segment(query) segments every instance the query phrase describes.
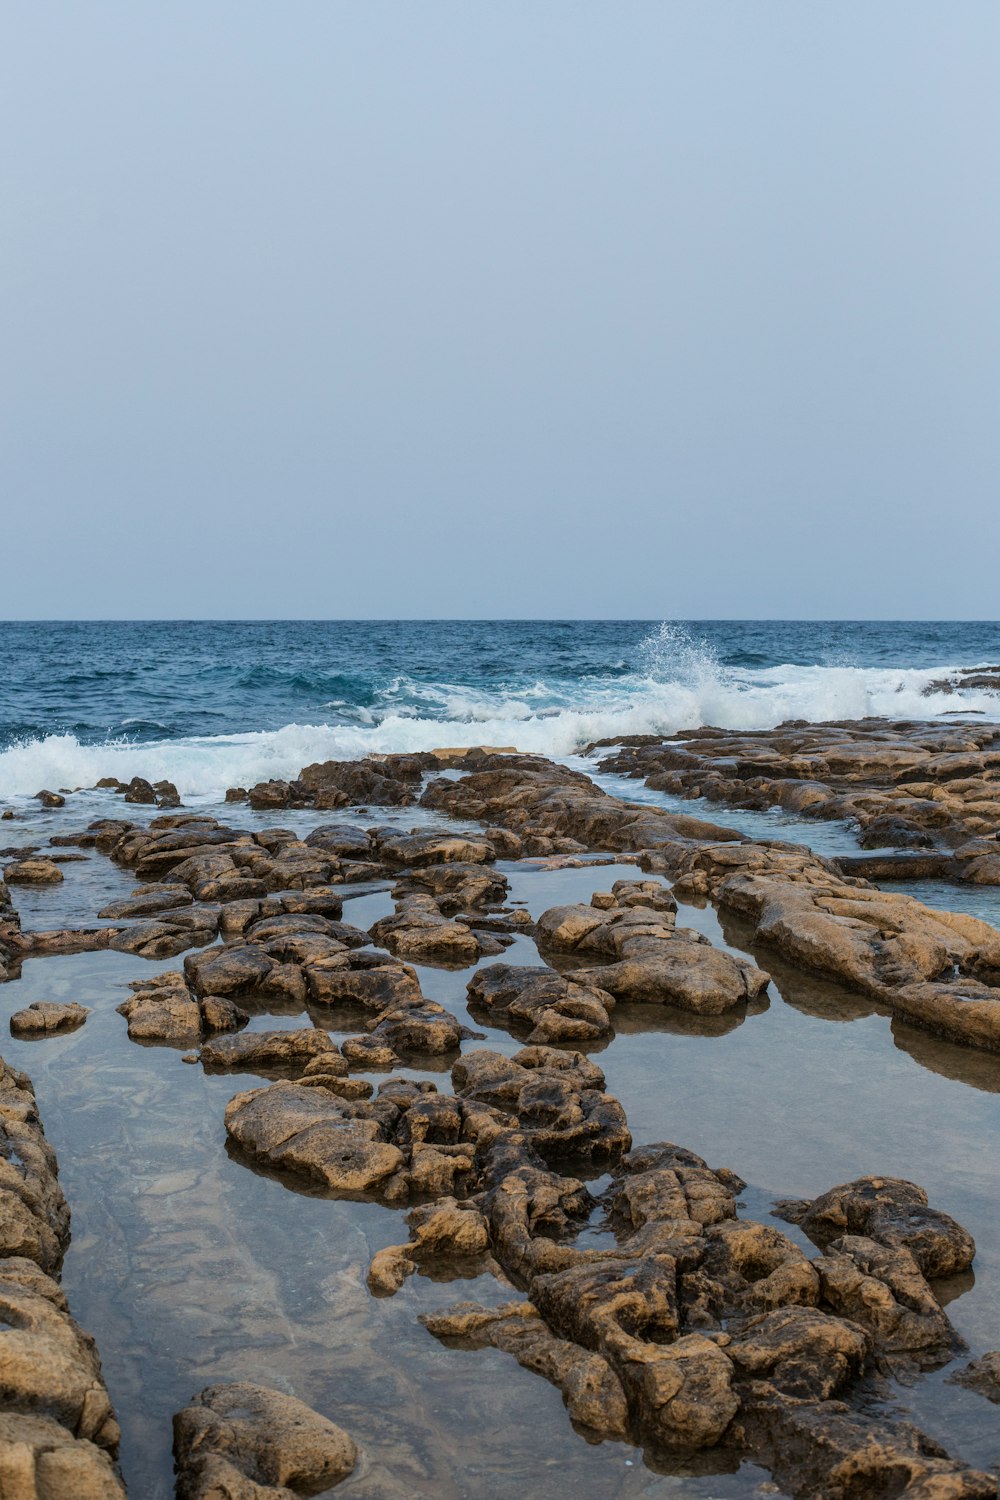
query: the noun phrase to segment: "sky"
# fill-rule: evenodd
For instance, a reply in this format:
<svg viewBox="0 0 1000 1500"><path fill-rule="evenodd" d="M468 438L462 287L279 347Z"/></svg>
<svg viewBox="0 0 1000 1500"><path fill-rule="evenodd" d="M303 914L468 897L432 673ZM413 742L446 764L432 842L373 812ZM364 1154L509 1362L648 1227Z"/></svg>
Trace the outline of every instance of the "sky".
<svg viewBox="0 0 1000 1500"><path fill-rule="evenodd" d="M87 0L4 0L0 31L0 618L728 617L997 618L1000 614L1000 168L1000 8L993 1L749 0L294 0Z"/></svg>

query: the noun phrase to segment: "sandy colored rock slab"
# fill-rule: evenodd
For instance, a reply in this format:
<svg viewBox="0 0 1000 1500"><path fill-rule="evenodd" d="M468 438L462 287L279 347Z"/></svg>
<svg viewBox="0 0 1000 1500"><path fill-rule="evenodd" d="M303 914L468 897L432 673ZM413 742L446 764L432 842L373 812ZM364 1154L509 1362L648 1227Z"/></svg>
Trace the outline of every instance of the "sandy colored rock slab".
<svg viewBox="0 0 1000 1500"><path fill-rule="evenodd" d="M320 1064L324 1072L346 1076L347 1065L326 1032L315 1028L301 1028L273 1031L257 1031L217 1037L205 1043L200 1050L200 1060L205 1068L212 1071L254 1071L277 1069L305 1070L309 1064Z"/></svg>
<svg viewBox="0 0 1000 1500"><path fill-rule="evenodd" d="M329 1489L351 1474L357 1461L357 1447L346 1432L293 1396L249 1382L208 1386L174 1417L174 1454L177 1471L177 1500L220 1500L229 1496L259 1500L287 1500Z"/></svg>
<svg viewBox="0 0 1000 1500"><path fill-rule="evenodd" d="M50 859L42 857L34 857L20 860L8 865L4 871L4 878L9 885L20 884L56 884L64 881L64 874L59 865Z"/></svg>
<svg viewBox="0 0 1000 1500"><path fill-rule="evenodd" d="M0 1495L15 1500L125 1500L126 1490L109 1453L88 1440L75 1437L65 1426L44 1414L3 1411L0 1415Z"/></svg>
<svg viewBox="0 0 1000 1500"><path fill-rule="evenodd" d="M971 1235L950 1216L929 1206L926 1192L916 1184L900 1179L870 1175L836 1187L811 1202L792 1201L777 1205L786 1219L796 1223L822 1248L842 1235L865 1236L891 1248L903 1247L911 1254L924 1278L951 1277L969 1269L975 1256L975 1243Z"/></svg>
<svg viewBox="0 0 1000 1500"><path fill-rule="evenodd" d="M231 1139L254 1160L278 1171L289 1172L327 1188L348 1193L366 1193L375 1191L406 1164L403 1152L385 1139L385 1132L371 1105L345 1102L325 1090L281 1081L264 1089L236 1095L225 1109L225 1124Z"/></svg>
<svg viewBox="0 0 1000 1500"><path fill-rule="evenodd" d="M16 1035L40 1035L73 1030L84 1024L87 1017L91 1012L89 1008L74 1002L55 1002L37 1001L14 1013L10 1019L10 1031Z"/></svg>
<svg viewBox="0 0 1000 1500"><path fill-rule="evenodd" d="M573 981L547 967L495 964L480 968L466 986L473 1015L480 1011L492 1023L526 1036L527 1041L544 1045L578 1045L603 1039L612 1033L611 1013L615 1004L615 998L597 986Z"/></svg>

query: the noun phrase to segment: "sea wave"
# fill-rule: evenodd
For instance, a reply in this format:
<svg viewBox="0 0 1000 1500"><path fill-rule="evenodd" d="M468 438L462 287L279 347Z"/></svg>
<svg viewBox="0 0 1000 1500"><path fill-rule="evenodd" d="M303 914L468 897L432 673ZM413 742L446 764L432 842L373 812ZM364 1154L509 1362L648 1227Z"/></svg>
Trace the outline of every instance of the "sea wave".
<svg viewBox="0 0 1000 1500"><path fill-rule="evenodd" d="M814 722L875 716L897 719L922 719L966 713L1000 721L1000 694L981 689L927 692L931 685L963 670L949 665L921 669L783 665L764 668L725 668L695 641L678 641L667 635L653 639L636 670L625 677L527 683L517 692L395 678L378 708L328 723L289 723L278 729L237 734L164 739L128 737L89 744L69 732L19 740L0 751L0 795L29 797L41 789L91 787L101 777L171 779L185 797L218 797L230 786L295 775L305 763L330 758L358 758L370 752L412 751L487 743L563 757L578 753L589 741L645 733L665 734L706 725L740 729L765 729L794 718Z"/></svg>

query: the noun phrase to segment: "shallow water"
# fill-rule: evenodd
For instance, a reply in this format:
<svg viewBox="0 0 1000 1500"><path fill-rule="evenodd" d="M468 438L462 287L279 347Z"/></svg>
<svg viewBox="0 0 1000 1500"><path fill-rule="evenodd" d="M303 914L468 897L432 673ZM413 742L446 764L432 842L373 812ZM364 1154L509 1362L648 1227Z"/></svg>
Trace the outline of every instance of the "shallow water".
<svg viewBox="0 0 1000 1500"><path fill-rule="evenodd" d="M570 757L568 762L576 768L584 770L600 788L624 800L654 806L739 832L748 839L780 841L806 844L818 854L825 856L860 853L856 827L847 820L824 820L800 818L777 807L764 810L734 809L701 797L692 799L648 787L643 780L597 769L595 760L588 757ZM604 749L602 756L611 753Z"/></svg>
<svg viewBox="0 0 1000 1500"><path fill-rule="evenodd" d="M498 1351L455 1351L437 1344L416 1321L419 1313L463 1298L504 1301L512 1291L488 1275L457 1284L414 1277L391 1299L374 1299L364 1281L374 1251L407 1238L400 1211L300 1193L228 1156L221 1115L230 1096L262 1081L249 1075L207 1076L174 1049L134 1045L115 1010L129 980L179 965L108 953L29 960L0 994L4 1015L36 998L72 998L95 1008L85 1028L67 1037L5 1042L5 1056L31 1073L73 1213L73 1236L63 1278L75 1315L96 1337L123 1429L122 1465L133 1495L163 1500L171 1494L170 1418L193 1393L211 1381L250 1378L293 1391L349 1428L365 1452L363 1464L338 1495L538 1500L572 1492L587 1500L730 1500L777 1493L763 1471L719 1454L692 1465L648 1456L625 1444L592 1444L573 1431L557 1391ZM624 1101L636 1143L670 1139L738 1172L748 1183L741 1211L765 1218L775 1198L810 1195L873 1170L913 1178L973 1232L979 1245L975 1277L955 1289L949 1313L974 1353L1000 1344L1000 1242L997 1203L997 1145L1000 1140L1000 1059L944 1044L890 1020L878 1007L759 956L776 978L769 999L750 1014L709 1022L662 1007L618 1007L615 1038L598 1052L610 1089ZM971 1462L995 1463L1000 1455L992 1407L936 1374L889 1393L928 1431ZM57 926L131 887L131 878L97 853L68 866L63 886L14 892L29 926ZM639 870L623 864L561 869L528 861L503 864L513 899L536 915L553 903L580 901ZM462 1015L470 972L420 967L423 991ZM683 905L678 920L741 952L744 935L707 906ZM345 893L345 920L367 927L392 905L385 886ZM254 815L239 806L227 810L235 826L315 826L331 814ZM59 812L13 828L35 840L79 818ZM503 956L507 962L538 962L535 944L521 936ZM306 1016L258 1014L252 1028L301 1025ZM429 821L411 808L377 816L409 828ZM512 1053L521 1043L479 1023L489 1045ZM417 1072L447 1086L446 1073Z"/></svg>

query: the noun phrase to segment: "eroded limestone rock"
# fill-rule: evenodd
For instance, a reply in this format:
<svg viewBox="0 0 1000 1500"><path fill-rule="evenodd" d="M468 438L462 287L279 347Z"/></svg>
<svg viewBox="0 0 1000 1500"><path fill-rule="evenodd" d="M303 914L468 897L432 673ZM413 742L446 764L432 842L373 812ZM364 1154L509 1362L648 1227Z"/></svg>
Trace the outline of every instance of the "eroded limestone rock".
<svg viewBox="0 0 1000 1500"><path fill-rule="evenodd" d="M357 1448L348 1433L295 1397L258 1385L240 1382L207 1387L174 1417L174 1457L178 1473L176 1500L289 1500L331 1488L352 1472L357 1461Z"/></svg>
<svg viewBox="0 0 1000 1500"><path fill-rule="evenodd" d="M16 1035L41 1035L72 1030L84 1024L91 1009L74 1002L35 1001L25 1008L15 1012L10 1019L10 1031Z"/></svg>

